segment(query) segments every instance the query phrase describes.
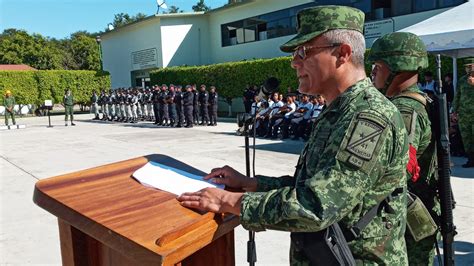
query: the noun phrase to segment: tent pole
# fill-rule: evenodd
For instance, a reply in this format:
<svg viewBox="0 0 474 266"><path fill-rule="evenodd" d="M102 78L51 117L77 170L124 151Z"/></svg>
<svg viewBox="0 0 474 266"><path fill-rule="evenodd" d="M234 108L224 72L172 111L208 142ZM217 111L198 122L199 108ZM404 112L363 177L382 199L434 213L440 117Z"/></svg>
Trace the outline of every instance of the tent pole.
<svg viewBox="0 0 474 266"><path fill-rule="evenodd" d="M457 72L458 74L457 65L457 59L456 57L452 57L453 71L453 83L454 93L456 93L457 85L457 79L458 81Z"/></svg>

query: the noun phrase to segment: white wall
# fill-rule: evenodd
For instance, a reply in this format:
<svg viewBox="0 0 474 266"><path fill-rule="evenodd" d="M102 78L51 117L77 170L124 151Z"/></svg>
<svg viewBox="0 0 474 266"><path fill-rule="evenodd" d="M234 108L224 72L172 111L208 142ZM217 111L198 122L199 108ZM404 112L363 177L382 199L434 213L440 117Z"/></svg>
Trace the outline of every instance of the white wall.
<svg viewBox="0 0 474 266"><path fill-rule="evenodd" d="M131 54L133 52L151 48L155 48L161 52L161 36L159 18L153 18L146 21L128 26L109 33L103 36L101 44L102 46L103 62L104 70L109 71L111 75L112 88L123 87L127 87L131 86L131 73L132 69ZM157 54L158 67L161 67L162 61L162 54L159 52Z"/></svg>
<svg viewBox="0 0 474 266"><path fill-rule="evenodd" d="M161 18L161 35L163 67L171 66L190 65L195 65L210 64L209 55L209 31L208 16L202 15L191 15L189 16L165 17Z"/></svg>

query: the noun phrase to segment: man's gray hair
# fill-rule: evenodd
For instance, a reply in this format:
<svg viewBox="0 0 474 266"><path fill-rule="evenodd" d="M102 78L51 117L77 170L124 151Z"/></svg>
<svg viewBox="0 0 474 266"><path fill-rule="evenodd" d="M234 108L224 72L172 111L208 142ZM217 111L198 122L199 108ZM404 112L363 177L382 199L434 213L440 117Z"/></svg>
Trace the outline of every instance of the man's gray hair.
<svg viewBox="0 0 474 266"><path fill-rule="evenodd" d="M334 29L336 30L331 30L322 34L330 43L345 43L351 45L353 52L352 57L352 61L355 66L362 67L364 66L364 55L366 48L365 43L365 39L363 34L357 31L353 30L339 29Z"/></svg>

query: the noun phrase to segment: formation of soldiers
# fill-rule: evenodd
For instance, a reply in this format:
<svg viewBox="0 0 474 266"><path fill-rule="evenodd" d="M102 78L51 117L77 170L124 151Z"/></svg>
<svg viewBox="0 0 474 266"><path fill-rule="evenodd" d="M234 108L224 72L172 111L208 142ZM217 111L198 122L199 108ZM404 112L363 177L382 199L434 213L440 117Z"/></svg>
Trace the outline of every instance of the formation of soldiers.
<svg viewBox="0 0 474 266"><path fill-rule="evenodd" d="M213 126L217 126L217 119L218 95L214 86L211 86L209 93L205 85L201 85L198 92L196 85L187 85L184 87L172 84L168 85L164 84L160 86L156 85L151 88L121 88L109 91L102 90L99 96L94 91L91 97L91 108L95 115L94 120L112 121L130 123L137 123L140 121L152 121L155 125L162 126L191 128L195 125Z"/></svg>

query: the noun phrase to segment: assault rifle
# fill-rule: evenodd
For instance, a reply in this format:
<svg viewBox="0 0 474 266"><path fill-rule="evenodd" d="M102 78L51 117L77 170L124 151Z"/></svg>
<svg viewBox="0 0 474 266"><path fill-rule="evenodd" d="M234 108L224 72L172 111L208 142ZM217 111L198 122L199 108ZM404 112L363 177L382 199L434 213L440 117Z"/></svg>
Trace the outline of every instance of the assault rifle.
<svg viewBox="0 0 474 266"><path fill-rule="evenodd" d="M453 213L454 203L450 180L450 158L449 143L448 120L448 115L446 94L442 92L441 67L441 59L439 54L436 55L437 71L437 87L435 95L435 108L434 113L435 119L434 124L435 134L437 145L438 171L438 188L440 199L441 211L440 226L443 242L443 248L444 266L450 266L454 265L454 252L453 247L454 237L456 233L453 221Z"/></svg>

